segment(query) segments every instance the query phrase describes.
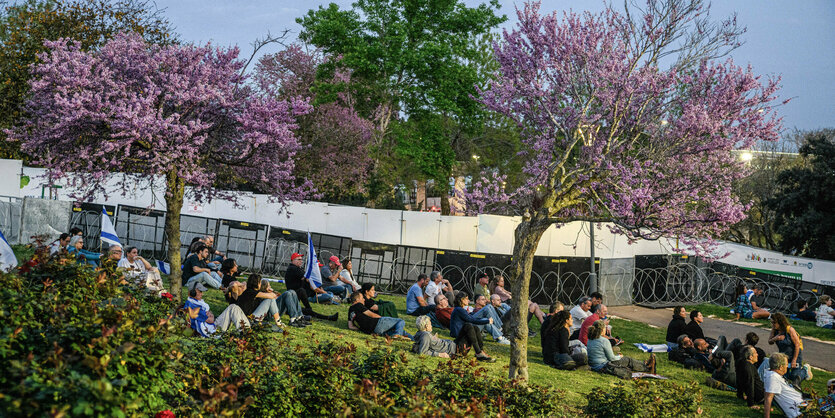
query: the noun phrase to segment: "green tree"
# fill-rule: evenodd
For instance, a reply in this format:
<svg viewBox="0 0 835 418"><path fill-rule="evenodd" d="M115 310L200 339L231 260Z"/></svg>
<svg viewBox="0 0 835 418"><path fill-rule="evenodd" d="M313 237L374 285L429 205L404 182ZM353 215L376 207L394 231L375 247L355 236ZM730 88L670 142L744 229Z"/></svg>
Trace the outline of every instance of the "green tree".
<svg viewBox="0 0 835 418"><path fill-rule="evenodd" d="M826 129L805 134L805 142L799 149L804 164L781 172L777 179L779 190L768 202L768 206L776 212L775 226L780 238L778 248L785 253L824 259L835 260L835 182L835 129Z"/></svg>
<svg viewBox="0 0 835 418"><path fill-rule="evenodd" d="M5 141L4 129L11 128L24 115L22 105L29 91L30 67L39 62L38 55L46 51L44 41L71 38L78 42L83 50L96 49L119 32L137 32L148 42L159 44L171 43L176 40L170 24L153 2L141 0L31 0L4 6L0 19L0 158L14 158L29 161L28 157L20 152L18 143Z"/></svg>
<svg viewBox="0 0 835 418"><path fill-rule="evenodd" d="M359 112L375 121L376 126L372 152L375 158L375 178L393 181L398 177L436 178L439 185L448 186L448 179L457 160L455 140L470 136L473 128L479 126L484 110L474 99L477 85L485 85L484 73L485 41L491 31L507 18L495 15L499 6L497 0L469 8L461 0L358 0L350 10L341 10L334 4L311 11L297 21L304 27L299 38L341 59L320 67L319 80L330 80L340 65L351 70ZM329 91L343 87L323 82L316 87L321 91ZM319 95L319 100L327 100L327 95Z"/></svg>

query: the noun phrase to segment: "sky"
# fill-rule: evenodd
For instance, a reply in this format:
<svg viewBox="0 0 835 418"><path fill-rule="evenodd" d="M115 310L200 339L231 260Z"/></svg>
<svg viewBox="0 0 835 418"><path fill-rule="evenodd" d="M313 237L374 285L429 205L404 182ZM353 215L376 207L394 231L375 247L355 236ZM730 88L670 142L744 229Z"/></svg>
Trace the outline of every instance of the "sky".
<svg viewBox="0 0 835 418"><path fill-rule="evenodd" d="M792 99L789 103L779 108L785 130L811 130L823 128L835 128L835 0L806 0L799 2L771 0L723 0L712 2L711 15L717 20L737 13L738 22L749 30L743 36L745 44L730 55L738 65L751 65L757 74L782 77L781 99ZM184 42L211 43L221 46L239 45L243 57L250 57L252 40L264 37L268 32L274 35L290 30L289 38L295 39L301 28L294 20L311 9L334 2L342 8L350 8L351 0L252 0L242 1L220 0L158 0L157 4L172 23ZM603 9L603 0L542 0L542 11L581 10L598 11ZM501 8L498 12L509 17L503 28L509 29L516 25L515 6L524 4L519 1L500 0ZM282 47L270 44L263 52L268 53L277 52ZM483 2L478 0L464 0L469 5L473 6Z"/></svg>

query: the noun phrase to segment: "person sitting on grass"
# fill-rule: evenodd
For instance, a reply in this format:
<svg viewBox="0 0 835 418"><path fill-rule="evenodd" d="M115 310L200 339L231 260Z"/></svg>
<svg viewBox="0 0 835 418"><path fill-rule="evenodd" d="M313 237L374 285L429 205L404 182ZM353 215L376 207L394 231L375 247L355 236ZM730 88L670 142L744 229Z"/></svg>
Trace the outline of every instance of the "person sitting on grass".
<svg viewBox="0 0 835 418"><path fill-rule="evenodd" d="M353 273L352 262L350 258L344 258L341 262L343 268L340 274L340 280L347 285L351 287L352 291L361 291L361 286L355 279Z"/></svg>
<svg viewBox="0 0 835 418"><path fill-rule="evenodd" d="M75 235L70 240L68 247L68 252L76 257L78 263L86 263L93 266L98 266L98 263L101 257L101 254L89 251L83 249L83 238L79 235Z"/></svg>
<svg viewBox="0 0 835 418"><path fill-rule="evenodd" d="M481 295L486 298L490 298L490 291L488 287L489 282L489 278L488 274L483 272L477 277L477 281L474 286L473 293L473 297L476 298Z"/></svg>
<svg viewBox="0 0 835 418"><path fill-rule="evenodd" d="M239 266L234 258L227 258L222 261L220 269L220 274L222 275L221 284L222 288L228 287L232 281L237 281L237 277L239 276Z"/></svg>
<svg viewBox="0 0 835 418"><path fill-rule="evenodd" d="M465 294L460 294L455 301L456 307L453 309L450 320L450 336L457 337L464 323L470 323L480 330L484 330L491 334L495 341L500 344L509 345L510 341L502 335L501 330L494 325L494 319L489 316L476 317L467 312L465 307L469 305L469 296Z"/></svg>
<svg viewBox="0 0 835 418"><path fill-rule="evenodd" d="M234 303L239 306L246 316L252 315L258 323L267 315L271 316L277 327L284 327L279 316L285 312L290 318L290 326L302 328L310 324L304 320L297 295L291 290L286 291L279 295L271 290L268 282L262 283L261 275L251 274L248 278L245 289L236 299Z"/></svg>
<svg viewBox="0 0 835 418"><path fill-rule="evenodd" d="M435 316L438 322L449 330L451 317L454 307L449 306L449 302L447 297L442 294L438 294L435 299Z"/></svg>
<svg viewBox="0 0 835 418"><path fill-rule="evenodd" d="M416 324L418 331L414 337L414 343L411 351L419 355L427 355L444 358L450 358L460 355L465 355L471 346L472 347L478 360L486 362L495 362L495 360L484 352L483 347L483 341L480 333L470 323L465 323L458 337L453 341L443 339L432 333L432 326L430 318L424 314L416 319Z"/></svg>
<svg viewBox="0 0 835 418"><path fill-rule="evenodd" d="M816 322L816 312L810 309L809 308L808 300L802 299L797 301L797 306L798 310L797 314L791 315L790 319L807 321L808 322Z"/></svg>
<svg viewBox="0 0 835 418"><path fill-rule="evenodd" d="M572 321L572 317L568 311L561 310L547 318L541 334L541 343L544 363L548 365L563 370L572 370L579 366L586 365L588 361L586 353L579 352L573 355L569 345L569 331Z"/></svg>
<svg viewBox="0 0 835 418"><path fill-rule="evenodd" d="M666 335L666 343L669 348L674 349L677 345L676 341L680 335L685 334L684 329L686 325L685 317L686 313L683 306L676 306L673 310L673 314L672 319L668 325Z"/></svg>
<svg viewBox="0 0 835 418"><path fill-rule="evenodd" d="M823 328L832 329L835 322L835 311L832 307L833 302L831 297L828 295L822 295L819 299L820 305L817 311L817 321L816 325Z"/></svg>
<svg viewBox="0 0 835 418"><path fill-rule="evenodd" d="M602 320L606 325L604 332L604 337L608 338L612 346L620 345L623 341L618 338L613 338L611 332L611 326L609 325L608 312L607 306L603 304L599 304L593 307L593 314L584 320L579 332L579 341L586 346L588 342L588 331L592 324L598 320Z"/></svg>
<svg viewBox="0 0 835 418"><path fill-rule="evenodd" d="M499 275L496 278L495 283L493 288L493 292L499 295L503 303L510 303L513 294L505 288L505 282L503 276ZM528 307L528 313L527 320L529 323L533 316L536 316L541 325L544 320L545 315L544 313L538 304L530 300L527 301ZM529 330L529 336L531 337L535 336L535 332Z"/></svg>
<svg viewBox="0 0 835 418"><path fill-rule="evenodd" d="M703 365L695 357L697 353L691 339L685 334L681 334L676 341L676 347L671 349L668 353L668 359L683 365L685 368L692 369L702 369Z"/></svg>
<svg viewBox="0 0 835 418"><path fill-rule="evenodd" d="M449 301L454 301L455 297L451 283L446 279L445 279L440 271L432 271L429 276L429 280L426 285L424 292L425 299L431 303L438 294L444 294Z"/></svg>
<svg viewBox="0 0 835 418"><path fill-rule="evenodd" d="M412 340L414 337L404 330L405 324L405 320L398 318L382 317L369 309L365 306L365 300L362 292L355 292L350 295L350 300L352 304L348 311L348 328L354 330L359 330L364 333L397 338L402 338Z"/></svg>
<svg viewBox="0 0 835 418"><path fill-rule="evenodd" d="M730 343L726 349L731 350L734 354L734 358L739 359L744 357L745 346L751 346L757 353L756 360L754 365L757 369L766 357L765 352L760 348L757 345L759 341L759 336L754 332L750 332L746 334L744 344L737 339L735 339Z"/></svg>
<svg viewBox="0 0 835 418"><path fill-rule="evenodd" d="M737 391L737 398L745 400L750 408L757 410L761 409L761 405L764 397L764 388L763 383L757 371L758 355L757 351L753 346L745 345L740 351L741 356L736 362L735 369L736 373Z"/></svg>
<svg viewBox="0 0 835 418"><path fill-rule="evenodd" d="M764 319L769 317L770 313L762 308L758 309L753 306L747 294L747 290L744 284L741 283L736 286L736 303L734 311L736 316L735 320L739 320L740 317L750 319Z"/></svg>
<svg viewBox="0 0 835 418"><path fill-rule="evenodd" d="M62 250L66 249L72 237L69 233L62 233L54 242L49 245L50 257L58 253Z"/></svg>
<svg viewBox="0 0 835 418"><path fill-rule="evenodd" d="M807 403L803 399L802 394L791 385L787 381L784 377L788 370L788 357L782 353L773 353L769 359L769 370L765 371L763 375L764 395L764 402L763 409L765 418L771 417L771 410L772 402L776 402L787 417L792 418L800 416Z"/></svg>
<svg viewBox="0 0 835 418"><path fill-rule="evenodd" d="M587 347L588 353L588 361L592 370L602 373L609 374L625 379L631 378L633 372L647 372L653 374L656 372L656 359L654 353L650 353L650 359L646 362L642 362L633 358L614 354L610 340L603 335L606 325L603 320L597 320L590 326L588 334L589 340Z"/></svg>
<svg viewBox="0 0 835 418"><path fill-rule="evenodd" d="M335 297L334 299L338 302L344 299L347 299L349 292L353 292L352 286L343 282L341 275L343 268L339 259L337 256L331 256L326 266L321 266L322 288L325 292L332 293Z"/></svg>
<svg viewBox="0 0 835 418"><path fill-rule="evenodd" d="M381 316L398 317L397 309L394 303L390 301L374 300L377 295L375 285L371 283L365 283L361 285L359 292L363 293L365 300L365 304L367 308Z"/></svg>
<svg viewBox="0 0 835 418"><path fill-rule="evenodd" d="M424 315L435 310L435 307L426 301L424 297L423 288L428 283L428 276L422 273L418 275L417 280L408 290L406 298L406 313L410 315L417 316Z"/></svg>
<svg viewBox="0 0 835 418"><path fill-rule="evenodd" d="M767 311L765 308L765 298L763 286L758 284L753 287L753 292L749 299L750 299L751 305L754 311Z"/></svg>
<svg viewBox="0 0 835 418"><path fill-rule="evenodd" d="M233 323L239 329L250 326L248 319L239 306L235 304L230 304L219 316L215 317L211 311L209 306L203 299L203 293L208 289L201 283L195 281L189 291L189 297L184 305L187 310L190 320L191 327L201 336L206 337L210 337L218 331L227 331Z"/></svg>
<svg viewBox="0 0 835 418"><path fill-rule="evenodd" d="M690 312L690 321L683 330L694 342L698 339L702 339L708 342L711 347L716 346L718 340L711 338L705 336L700 324L704 322L704 318L702 314L699 310L694 310Z"/></svg>
<svg viewBox="0 0 835 418"><path fill-rule="evenodd" d="M338 313L328 316L315 312L310 305L310 301L317 301L322 302L329 301L332 294L326 293L320 286L313 290L309 281L305 276L305 272L301 267L304 262L303 255L294 252L291 256L291 262L284 274L285 282L287 289L294 291L304 307L302 311L305 315L309 315L319 319L334 321L338 320Z"/></svg>
<svg viewBox="0 0 835 418"><path fill-rule="evenodd" d="M488 317L493 319L492 327L492 331L489 330L490 327L486 327L491 334L495 331L501 334L504 325L500 315L496 309L490 304L488 304L488 299L481 295L476 297L473 313L470 314L474 318L483 318ZM498 341L504 337L499 337Z"/></svg>
<svg viewBox="0 0 835 418"><path fill-rule="evenodd" d="M165 291L159 270L142 257L140 256L136 247L127 247L125 250L126 257L122 259L118 262L118 267L124 269L124 274L127 279L142 285L149 291L153 293L160 294Z"/></svg>
<svg viewBox="0 0 835 418"><path fill-rule="evenodd" d="M579 339L579 335L580 329L586 319L593 314L589 311L592 305L591 298L584 296L579 299L577 304L570 311L571 316L572 314L573 323L571 331L572 332L571 339Z"/></svg>
<svg viewBox="0 0 835 418"><path fill-rule="evenodd" d="M185 286L191 288L195 282L202 283L210 287L218 289L222 287L222 282L220 277L217 272L212 271L209 267L206 261L209 255L209 248L202 243L197 245L195 253L189 256L183 264L182 279Z"/></svg>

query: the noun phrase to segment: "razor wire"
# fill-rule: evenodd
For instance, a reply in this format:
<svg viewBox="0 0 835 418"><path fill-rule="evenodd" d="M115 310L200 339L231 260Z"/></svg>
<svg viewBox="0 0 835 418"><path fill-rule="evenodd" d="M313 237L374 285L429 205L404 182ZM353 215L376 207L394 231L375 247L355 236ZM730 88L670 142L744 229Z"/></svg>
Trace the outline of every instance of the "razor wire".
<svg viewBox="0 0 835 418"><path fill-rule="evenodd" d="M663 267L645 268L635 267L630 267L601 267L599 281L609 304L638 304L655 307L708 303L731 308L735 303L735 288L738 283L745 283L749 288L758 285L763 288L766 299L765 305L774 311L795 312L797 300L808 300L811 306L816 304L818 294L809 290L799 289L790 285L755 278L732 275L712 268L686 263L671 264ZM345 255L331 248L316 248L320 260L325 260L334 255L340 258L349 257L353 260L353 273L357 281L373 283L380 291L388 293L405 293L421 273L428 274L433 270L439 271L449 280L454 288L472 293L479 275L486 272L491 278L501 274L505 279L505 287L511 291L510 265L439 264L434 260L425 258L411 259L406 256L399 256L397 250L370 252L355 247ZM282 278L289 264L291 253L307 254L307 243L281 237L270 237L268 226L264 226L266 234L252 233L227 227L223 250L229 255L235 255L242 272L255 273ZM590 290L589 272L563 271L558 263L555 268L530 272L529 298L537 303L550 305L559 301L569 307ZM150 223L141 219L126 222L117 222L117 231L131 231L125 245L135 245L143 252L157 258L161 256L167 261L167 252L162 248L165 236L161 222ZM221 220L183 215L180 233L184 257L191 239L200 236L218 236L222 230ZM84 211L73 213L73 224L81 224L86 228L85 235L89 238L96 236L100 228L98 212Z"/></svg>

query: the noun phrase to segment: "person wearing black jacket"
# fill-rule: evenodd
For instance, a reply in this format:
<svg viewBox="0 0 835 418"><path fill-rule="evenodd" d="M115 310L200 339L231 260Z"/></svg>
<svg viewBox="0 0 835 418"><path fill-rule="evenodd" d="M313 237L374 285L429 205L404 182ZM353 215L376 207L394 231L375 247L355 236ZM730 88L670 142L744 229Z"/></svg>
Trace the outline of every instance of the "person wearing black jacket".
<svg viewBox="0 0 835 418"><path fill-rule="evenodd" d="M701 312L697 310L693 310L690 314L691 321L685 326L683 330L694 343L698 339L704 339L711 348L717 345L717 339L706 337L700 325L705 320Z"/></svg>
<svg viewBox="0 0 835 418"><path fill-rule="evenodd" d="M687 335L683 334L676 339L676 347L672 349L668 353L668 359L681 364L689 369L699 369L703 368L702 364L695 357L697 353L691 340Z"/></svg>
<svg viewBox="0 0 835 418"><path fill-rule="evenodd" d="M569 346L569 329L572 323L572 319L571 315L568 311L562 310L553 315L549 315L548 319L542 323L546 324L542 331L541 340L543 359L545 363L556 368L566 370L571 370L588 363L587 354L579 353L572 355Z"/></svg>
<svg viewBox="0 0 835 418"><path fill-rule="evenodd" d="M755 365L758 360L758 354L754 347L747 345L740 350L742 355L740 359L736 361L735 368L736 368L737 398L746 400L748 406L757 410L761 409L764 397L764 385L759 375Z"/></svg>
<svg viewBox="0 0 835 418"><path fill-rule="evenodd" d="M301 267L303 263L303 256L298 253L291 254L291 262L284 276L285 280L285 284L288 290L293 290L297 295L300 301L304 306L302 312L307 315L320 319L335 321L338 319L338 313L328 316L315 312L310 305L308 291L313 292L307 278L305 278L304 271Z"/></svg>
<svg viewBox="0 0 835 418"><path fill-rule="evenodd" d="M680 335L685 334L684 328L686 327L685 310L683 306L676 306L673 310L673 314L672 319L668 325L667 330L666 339L667 347L674 348L679 344L675 343Z"/></svg>

